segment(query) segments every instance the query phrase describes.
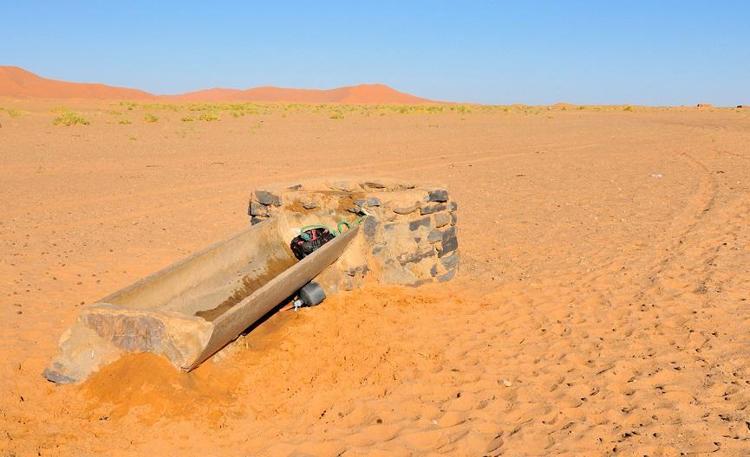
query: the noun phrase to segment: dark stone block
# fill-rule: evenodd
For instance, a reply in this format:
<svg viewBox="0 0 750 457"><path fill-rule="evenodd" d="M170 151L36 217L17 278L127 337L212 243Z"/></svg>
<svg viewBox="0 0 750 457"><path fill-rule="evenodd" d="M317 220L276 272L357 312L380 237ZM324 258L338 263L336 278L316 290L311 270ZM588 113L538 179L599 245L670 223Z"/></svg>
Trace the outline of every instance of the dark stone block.
<svg viewBox="0 0 750 457"><path fill-rule="evenodd" d="M251 200L249 210L249 215L256 216L267 216L268 214L268 208L265 206L257 202Z"/></svg>
<svg viewBox="0 0 750 457"><path fill-rule="evenodd" d="M409 224L409 229L412 231L418 230L420 227L424 227L429 228L431 225L431 221L429 217L425 217L411 222Z"/></svg>
<svg viewBox="0 0 750 457"><path fill-rule="evenodd" d="M438 275L438 272L437 265L433 265L430 270L430 273L432 277L434 277Z"/></svg>
<svg viewBox="0 0 750 457"><path fill-rule="evenodd" d="M438 228L443 227L447 225L451 222L451 218L449 213L443 212L437 212L439 213L435 213L433 217L434 217L435 225Z"/></svg>
<svg viewBox="0 0 750 457"><path fill-rule="evenodd" d="M454 201L449 203L449 210L452 211L456 211L458 208L458 206L456 202Z"/></svg>
<svg viewBox="0 0 750 457"><path fill-rule="evenodd" d="M71 384L76 382L76 380L64 374L60 373L60 371L63 371L63 367L58 363L54 363L52 367L47 367L43 372L43 376L48 380L57 384Z"/></svg>
<svg viewBox="0 0 750 457"><path fill-rule="evenodd" d="M448 201L448 194L447 190L443 189L437 189L429 192L428 195L428 200L432 202L444 202Z"/></svg>
<svg viewBox="0 0 750 457"><path fill-rule="evenodd" d="M265 220L266 220L265 218L261 218L256 216L252 216L251 219L251 224L254 225L255 225L264 221Z"/></svg>
<svg viewBox="0 0 750 457"><path fill-rule="evenodd" d="M429 234L427 238L427 241L431 243L436 243L434 242L442 241L443 233L439 230L433 229Z"/></svg>
<svg viewBox="0 0 750 457"><path fill-rule="evenodd" d="M279 196L270 192L261 190L257 190L255 193L257 200L262 204L268 206L272 205L275 206L281 206L281 201Z"/></svg>
<svg viewBox="0 0 750 457"><path fill-rule="evenodd" d="M440 260L441 264L448 270L454 269L458 265L459 261L459 254L455 250L452 254L441 257Z"/></svg>
<svg viewBox="0 0 750 457"><path fill-rule="evenodd" d="M363 230L365 235L369 240L375 237L379 223L378 223L377 219L371 216L369 216L364 219L363 224Z"/></svg>
<svg viewBox="0 0 750 457"><path fill-rule="evenodd" d="M420 280L419 280L409 284L406 284L406 286L411 287L419 287L426 284L433 282L433 280L431 279L422 279Z"/></svg>
<svg viewBox="0 0 750 457"><path fill-rule="evenodd" d="M442 249L440 253L439 252L439 257L442 257L454 251L458 248L458 244L455 227L452 227L444 232L443 231L442 245Z"/></svg>
<svg viewBox="0 0 750 457"><path fill-rule="evenodd" d="M445 282L450 280L455 276L456 272L456 270L454 269L442 275L437 278L439 282Z"/></svg>
<svg viewBox="0 0 750 457"><path fill-rule="evenodd" d="M457 216L455 212L451 212L450 215L451 221L451 225L454 226L456 225L457 221Z"/></svg>
<svg viewBox="0 0 750 457"><path fill-rule="evenodd" d="M359 266L351 268L346 271L346 274L352 277L354 277L359 275L363 276L369 271L369 267L366 265L359 265Z"/></svg>
<svg viewBox="0 0 750 457"><path fill-rule="evenodd" d="M442 204L433 204L424 206L420 208L420 213L423 215L431 214L436 212L443 211L447 209L447 205L440 203Z"/></svg>
<svg viewBox="0 0 750 457"><path fill-rule="evenodd" d="M381 205L381 201L378 198L372 197L365 199L359 199L354 201L354 204L361 208L368 207L378 207Z"/></svg>
<svg viewBox="0 0 750 457"><path fill-rule="evenodd" d="M288 190L297 191L302 189L303 188L302 184L297 184L287 187Z"/></svg>

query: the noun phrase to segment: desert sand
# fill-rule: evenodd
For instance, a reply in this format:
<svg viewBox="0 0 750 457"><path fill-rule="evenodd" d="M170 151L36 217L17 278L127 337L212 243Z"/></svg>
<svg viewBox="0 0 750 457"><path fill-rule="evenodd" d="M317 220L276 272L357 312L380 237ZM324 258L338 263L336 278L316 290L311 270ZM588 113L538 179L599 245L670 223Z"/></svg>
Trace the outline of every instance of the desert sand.
<svg viewBox="0 0 750 457"><path fill-rule="evenodd" d="M750 111L730 109L650 109L635 107L538 107L271 105L236 107L6 99L0 102L0 192L3 204L0 235L0 326L0 454L4 456L169 455L194 456L301 455L329 456L380 455L747 455L750 448L750 146ZM62 331L74 321L79 308L247 225L246 200L254 186L328 175L372 175L446 183L459 205L460 274L448 284L416 288L371 286L331 297L320 307L278 313L191 374L180 373L155 355L132 355L109 366L80 386L55 386L41 377ZM67 126L53 121L67 111L88 122Z"/></svg>

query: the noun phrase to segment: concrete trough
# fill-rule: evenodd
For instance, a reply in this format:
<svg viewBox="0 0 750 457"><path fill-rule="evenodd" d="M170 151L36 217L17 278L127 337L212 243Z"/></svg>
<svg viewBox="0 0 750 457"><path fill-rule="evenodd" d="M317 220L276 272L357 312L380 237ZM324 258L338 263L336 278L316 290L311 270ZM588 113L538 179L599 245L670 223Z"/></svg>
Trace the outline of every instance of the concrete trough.
<svg viewBox="0 0 750 457"><path fill-rule="evenodd" d="M58 383L74 383L84 379L102 366L129 352L149 352L163 355L182 370L191 370L236 338L239 334L314 278L338 259L358 233L357 225L300 261L294 257L288 245L295 232L294 223L279 215L247 229L224 241L215 244L104 298L82 310L76 322L61 337L59 354L44 372L45 378Z"/></svg>

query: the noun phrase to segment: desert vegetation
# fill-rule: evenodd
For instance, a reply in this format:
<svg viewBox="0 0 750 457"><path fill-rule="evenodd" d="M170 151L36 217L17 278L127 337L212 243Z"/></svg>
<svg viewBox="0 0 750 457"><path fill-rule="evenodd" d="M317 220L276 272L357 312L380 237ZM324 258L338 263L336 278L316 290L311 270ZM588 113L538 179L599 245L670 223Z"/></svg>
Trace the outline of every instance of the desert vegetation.
<svg viewBox="0 0 750 457"><path fill-rule="evenodd" d="M13 108L8 108L0 107L0 112L4 112L11 118L17 118L21 116L22 114L21 110Z"/></svg>
<svg viewBox="0 0 750 457"><path fill-rule="evenodd" d="M66 110L61 110L57 116L53 120L53 125L71 126L76 125L89 125L90 121L77 112Z"/></svg>

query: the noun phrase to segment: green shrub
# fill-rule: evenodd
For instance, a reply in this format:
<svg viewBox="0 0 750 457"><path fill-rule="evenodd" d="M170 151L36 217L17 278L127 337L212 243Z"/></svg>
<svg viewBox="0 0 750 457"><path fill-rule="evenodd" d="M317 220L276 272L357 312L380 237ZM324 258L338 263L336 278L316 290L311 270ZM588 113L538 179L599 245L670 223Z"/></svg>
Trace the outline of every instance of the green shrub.
<svg viewBox="0 0 750 457"><path fill-rule="evenodd" d="M79 114L71 111L64 111L56 117L53 121L53 125L62 125L66 126L79 125L89 125L90 123L88 120Z"/></svg>
<svg viewBox="0 0 750 457"><path fill-rule="evenodd" d="M171 111L175 112L179 111L180 107L174 104L156 103L148 103L141 106L146 110L154 110Z"/></svg>
<svg viewBox="0 0 750 457"><path fill-rule="evenodd" d="M215 113L210 111L206 111L206 112L201 113L198 119L202 121L206 121L208 122L213 121L217 121L221 118Z"/></svg>
<svg viewBox="0 0 750 457"><path fill-rule="evenodd" d="M4 111L12 118L16 118L21 116L21 111L18 110L13 108L4 108L0 107L0 112Z"/></svg>
<svg viewBox="0 0 750 457"><path fill-rule="evenodd" d="M126 102L124 101L119 103L119 105L123 107L129 111L132 111L137 105L136 103L132 102Z"/></svg>
<svg viewBox="0 0 750 457"><path fill-rule="evenodd" d="M154 123L158 121L159 119L158 117L151 113L146 113L144 116L144 118L145 122L152 123Z"/></svg>

